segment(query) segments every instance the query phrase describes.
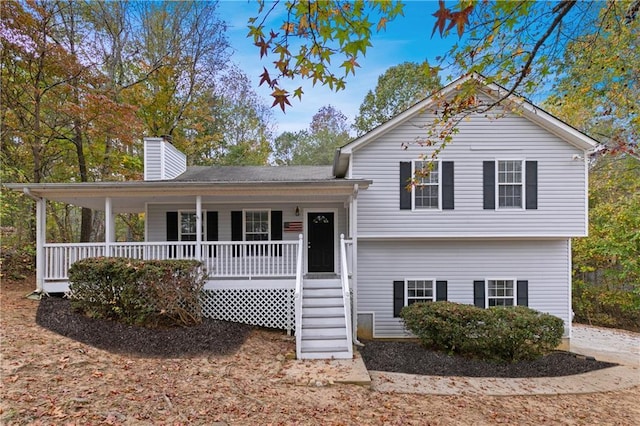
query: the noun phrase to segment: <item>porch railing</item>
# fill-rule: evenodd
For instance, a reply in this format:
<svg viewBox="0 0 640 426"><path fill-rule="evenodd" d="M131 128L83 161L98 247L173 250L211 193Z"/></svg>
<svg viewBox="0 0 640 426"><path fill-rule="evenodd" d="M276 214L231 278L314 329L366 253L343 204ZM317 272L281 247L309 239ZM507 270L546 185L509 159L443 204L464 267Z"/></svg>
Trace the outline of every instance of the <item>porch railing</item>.
<svg viewBox="0 0 640 426"><path fill-rule="evenodd" d="M210 278L242 278L295 277L297 261L299 256L298 241L278 241L234 242L202 242L199 251L196 242L141 242L48 244L44 244L45 267L44 280L67 280L69 267L75 262L85 258L103 256L150 260L175 259L193 259L202 260Z"/></svg>
<svg viewBox="0 0 640 426"><path fill-rule="evenodd" d="M343 297L345 318L347 341L347 347L350 354L352 355L353 336L352 335L352 310L351 299L350 276L350 272L347 245L352 250L352 242L344 239L343 233L340 237L340 243L341 281Z"/></svg>

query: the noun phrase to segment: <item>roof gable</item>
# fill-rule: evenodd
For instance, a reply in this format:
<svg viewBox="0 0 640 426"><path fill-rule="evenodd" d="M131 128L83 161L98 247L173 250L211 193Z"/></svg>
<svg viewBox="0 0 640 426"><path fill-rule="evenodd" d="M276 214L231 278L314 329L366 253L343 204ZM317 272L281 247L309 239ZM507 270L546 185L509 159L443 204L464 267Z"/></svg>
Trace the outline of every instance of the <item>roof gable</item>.
<svg viewBox="0 0 640 426"><path fill-rule="evenodd" d="M403 112L360 137L350 142L337 150L334 162L334 175L338 177L346 176L350 154L355 151L362 148L371 142L378 139L407 121L421 114L424 110L443 98L447 97L460 90L461 85L471 80L479 85L482 92L496 101L509 93L506 89L494 83L487 84L485 78L475 73L459 78L432 95L417 103ZM593 149L598 145L597 141L533 104L515 95L509 95L506 101L511 103L522 116L554 134L566 142L580 149L585 150Z"/></svg>

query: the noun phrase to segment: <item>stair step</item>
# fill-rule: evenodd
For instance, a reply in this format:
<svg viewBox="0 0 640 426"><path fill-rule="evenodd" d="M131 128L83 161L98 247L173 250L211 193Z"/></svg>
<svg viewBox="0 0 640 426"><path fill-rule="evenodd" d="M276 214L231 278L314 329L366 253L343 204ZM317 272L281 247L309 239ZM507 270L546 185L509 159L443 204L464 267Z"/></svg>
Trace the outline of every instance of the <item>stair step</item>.
<svg viewBox="0 0 640 426"><path fill-rule="evenodd" d="M306 338L302 340L301 349L306 350L327 351L331 351L335 348L342 348L339 350L346 350L347 346L347 336L342 336L340 337L331 339L317 338Z"/></svg>
<svg viewBox="0 0 640 426"><path fill-rule="evenodd" d="M302 352L300 359L353 359L353 354L346 351L337 351L335 352Z"/></svg>
<svg viewBox="0 0 640 426"><path fill-rule="evenodd" d="M342 298L332 298L324 297L322 298L317 298L303 299L302 308L309 307L340 307L344 306Z"/></svg>
<svg viewBox="0 0 640 426"><path fill-rule="evenodd" d="M302 330L309 329L345 329L346 325L345 321L340 322L336 321L337 322L329 322L305 323L303 318L302 326Z"/></svg>
<svg viewBox="0 0 640 426"><path fill-rule="evenodd" d="M302 313L302 317L319 317L341 315L344 317L344 307L340 305L341 306L329 306L321 305L319 306L303 306Z"/></svg>
<svg viewBox="0 0 640 426"><path fill-rule="evenodd" d="M311 289L303 289L303 298L318 298L325 297L334 298L338 298L342 299L343 295L342 294L342 290L337 288L315 288Z"/></svg>
<svg viewBox="0 0 640 426"><path fill-rule="evenodd" d="M329 288L342 288L341 280L337 279L320 279L316 280L304 280L303 285L303 289Z"/></svg>
<svg viewBox="0 0 640 426"><path fill-rule="evenodd" d="M306 310L302 309L302 320L309 319L323 318L330 319L344 319L344 309L340 308L340 309L334 312L329 312L328 309L311 308Z"/></svg>
<svg viewBox="0 0 640 426"><path fill-rule="evenodd" d="M337 340L343 340L346 342L347 338L345 337L345 333L335 334L331 334L315 336L309 336L304 333L302 333L302 338L301 338L303 342L308 342L312 340L332 341Z"/></svg>

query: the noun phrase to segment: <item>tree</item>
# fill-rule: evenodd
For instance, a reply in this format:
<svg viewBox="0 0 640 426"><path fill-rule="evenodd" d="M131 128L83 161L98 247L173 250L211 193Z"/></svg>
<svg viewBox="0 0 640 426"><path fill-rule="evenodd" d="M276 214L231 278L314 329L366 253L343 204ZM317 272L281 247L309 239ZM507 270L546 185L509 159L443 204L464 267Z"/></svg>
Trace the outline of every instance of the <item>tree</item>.
<svg viewBox="0 0 640 426"><path fill-rule="evenodd" d="M335 90L344 89L346 76L350 73L355 74L360 56L364 56L370 46L374 26L377 32L385 28L387 23L402 13L402 5L397 1L355 1L327 0L317 1L309 0L277 1L268 4L263 0L258 0L259 8L258 15L249 19L249 34L260 51L260 57L275 55L275 71L269 72L265 67L261 76L261 84L266 83L272 90L273 106L279 105L284 112L290 96L301 98L303 93L301 86L289 91L281 84L281 79L292 79L296 76L326 85ZM282 7L285 18L279 28L267 30L264 25L270 15L277 12L278 7ZM332 65L332 61L340 64L337 71ZM371 15L378 18L370 21Z"/></svg>
<svg viewBox="0 0 640 426"><path fill-rule="evenodd" d="M368 91L359 109L359 113L356 117L354 127L359 135L366 133L375 127L387 121L437 90L442 86L436 69L430 67L426 61L421 64L410 62L406 62L392 67L385 71L378 79L375 91Z"/></svg>
<svg viewBox="0 0 640 426"><path fill-rule="evenodd" d="M594 136L607 147L608 151L613 154L624 153L640 158L640 109L637 104L640 97L640 49L638 34L640 34L640 20L634 20L629 22L618 20L624 11L620 10L615 13L608 13L600 18L606 28L609 28L609 35L604 37L596 32L589 34L568 44L561 64L563 71L561 77L554 85L552 94L545 102L546 107L553 113L583 131ZM620 8L623 4L617 4L613 7Z"/></svg>
<svg viewBox="0 0 640 426"><path fill-rule="evenodd" d="M333 163L335 149L347 143L351 138L348 131L347 117L333 106L329 105L323 107L313 116L309 129L300 131L295 133L285 132L276 139L274 158L276 164L285 165L329 165Z"/></svg>
<svg viewBox="0 0 640 426"><path fill-rule="evenodd" d="M141 82L130 87L124 94L128 102L139 107L138 115L143 121L148 134L156 136L167 135L173 137L173 142L178 148L187 150L184 123L208 119L201 115L205 112L201 107L199 94L213 90L217 75L226 67L229 56L227 39L225 34L226 26L218 17L215 2L143 2L136 4L135 14L139 15L141 30L133 41L135 48L140 54L140 62L134 70L135 79Z"/></svg>
<svg viewBox="0 0 640 426"><path fill-rule="evenodd" d="M426 142L441 149L449 142L459 122L473 112L487 112L511 95L528 96L539 96L539 90L553 78L562 74L562 62L557 60L562 57L565 46L590 34L607 39L621 26L628 26L631 34L636 34L640 11L640 0L629 0L601 2L579 2L571 0L552 2L522 1L518 2L469 0L461 0L457 3L440 0L433 14L435 20L431 36L438 32L440 36L447 37L454 29L461 41L439 60L438 67L448 67L456 74L477 73L485 77L486 82L498 84L506 89L497 101L486 105L473 102L477 86L470 80L453 99L444 99L436 106L438 117L426 135ZM381 16L378 29L402 12L402 5L398 3L380 9L376 1L362 1L352 8L342 2L333 1L319 5L314 1L294 0L286 3L282 26L271 30L269 38L265 37L264 21L282 3L276 2L267 10L262 2L258 17L249 21L250 35L254 38L262 56L273 53L276 57L275 67L281 77L308 77L310 70L323 75L328 73L326 66L333 56L345 52L339 49L332 49L332 40L352 40L338 37L331 28L323 30L325 37L316 37L315 29L329 26L336 15L345 21L357 20L358 25L344 28L337 25L335 31L346 31L349 36L356 37L370 34L375 26L373 22L358 19L369 12L375 12ZM274 105L280 105L284 110L289 94L265 69L261 79L273 88ZM301 49L294 49L290 40L298 36L302 40ZM308 55L307 39L311 41L315 55ZM608 26L609 19L619 23L616 27ZM308 22L313 22L312 31L307 31ZM615 56L615 49L604 54ZM301 96L300 92L294 91L294 96ZM345 84L340 84L336 89L342 89Z"/></svg>

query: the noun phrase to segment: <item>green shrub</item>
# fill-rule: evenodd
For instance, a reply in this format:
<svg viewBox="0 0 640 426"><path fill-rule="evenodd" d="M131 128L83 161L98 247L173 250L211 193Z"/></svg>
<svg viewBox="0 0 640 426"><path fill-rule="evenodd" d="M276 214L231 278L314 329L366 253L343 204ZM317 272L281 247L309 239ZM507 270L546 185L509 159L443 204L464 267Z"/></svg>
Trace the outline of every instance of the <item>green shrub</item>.
<svg viewBox="0 0 640 426"><path fill-rule="evenodd" d="M9 246L3 245L0 249L0 278L15 280L20 280L24 279L29 275L35 273L35 251L34 247L29 245L22 247Z"/></svg>
<svg viewBox="0 0 640 426"><path fill-rule="evenodd" d="M520 306L505 308L497 307L482 309L469 305L443 301L428 303L416 303L402 309L401 315L406 327L427 347L439 350L491 360L512 362L537 358L551 351L560 344L563 333L563 321L557 317Z"/></svg>
<svg viewBox="0 0 640 426"><path fill-rule="evenodd" d="M201 294L205 279L200 262L192 260L152 260L146 261L121 258L107 258L100 257L84 259L76 262L69 269L70 287L69 293L73 309L95 318L113 319L121 322L148 327L163 326L186 326L200 323L202 319Z"/></svg>
<svg viewBox="0 0 640 426"><path fill-rule="evenodd" d="M574 278L572 303L575 316L574 321L592 325L625 329L633 331L640 331L640 291L629 291L621 289L613 289L603 286L587 284L580 280Z"/></svg>

